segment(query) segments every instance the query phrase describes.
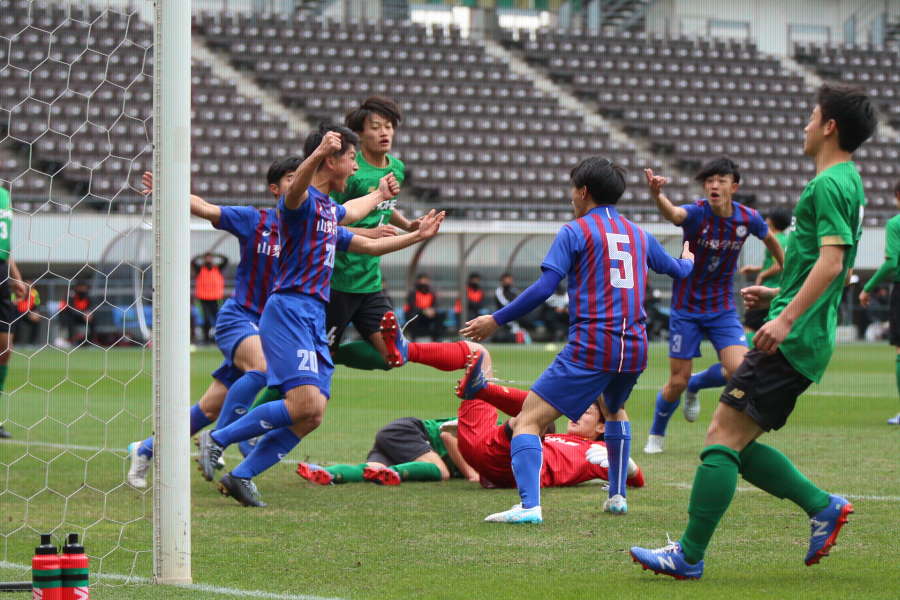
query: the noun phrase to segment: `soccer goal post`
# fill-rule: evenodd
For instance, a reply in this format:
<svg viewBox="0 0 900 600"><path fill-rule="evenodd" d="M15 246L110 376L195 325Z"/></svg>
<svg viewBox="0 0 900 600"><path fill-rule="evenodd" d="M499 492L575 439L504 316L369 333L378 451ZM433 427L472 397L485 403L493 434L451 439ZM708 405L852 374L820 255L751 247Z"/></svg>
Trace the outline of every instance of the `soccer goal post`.
<svg viewBox="0 0 900 600"><path fill-rule="evenodd" d="M191 4L182 0L157 0L155 5L154 130L154 177L153 217L155 248L153 261L154 305L153 349L153 388L154 420L156 436L153 525L154 539L154 581L164 584L191 583L191 546L189 414L190 380L190 321L188 300L190 296L190 215L187 200L190 190Z"/></svg>

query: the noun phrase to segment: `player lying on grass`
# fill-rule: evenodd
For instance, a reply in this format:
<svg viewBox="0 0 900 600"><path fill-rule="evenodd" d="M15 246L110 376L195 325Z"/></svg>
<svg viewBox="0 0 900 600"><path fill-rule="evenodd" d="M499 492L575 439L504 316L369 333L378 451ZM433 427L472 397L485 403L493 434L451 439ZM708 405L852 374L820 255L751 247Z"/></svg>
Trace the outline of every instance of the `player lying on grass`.
<svg viewBox="0 0 900 600"><path fill-rule="evenodd" d="M356 464L341 464L324 467L309 463L298 463L297 473L306 480L323 485L369 481L386 485L397 485L404 481L444 481L452 477L478 481L478 473L468 465L459 452L454 430L445 427L455 419L420 419L413 417L405 417L393 421L383 427L376 433L374 443L364 463Z"/></svg>
<svg viewBox="0 0 900 600"><path fill-rule="evenodd" d="M480 482L485 487L517 487L510 452L512 434L528 395L527 391L491 383L484 368L487 351L478 351L470 356L464 377L457 383L456 394L462 401L458 407L457 432L459 450L462 456L480 475ZM569 421L565 433L548 433L543 436L543 462L540 474L540 487L556 487L569 486L595 479L609 480L609 459L605 436L602 398L591 403L578 419ZM628 459L626 468L621 469L627 474L626 484L635 487L643 487L644 476L634 461ZM498 409L513 417L498 426Z"/></svg>
<svg viewBox="0 0 900 600"><path fill-rule="evenodd" d="M190 434L193 435L219 417L223 404L234 405L234 409L226 411L219 423L228 417L232 418L244 396L257 393L265 383L266 366L258 331L258 323L277 269L277 258L280 252L277 215L273 208L261 209L248 206L220 206L209 203L199 196L190 195L190 207L192 215L209 221L214 227L231 233L237 238L240 249L240 261L237 267L232 296L223 304L217 315L215 342L223 356L223 362L212 374L212 381L200 400L190 408ZM140 489L147 486L147 474L152 463L154 436L129 444L130 466L127 477L128 484ZM287 191L301 162L301 157L287 157L273 161L266 174L267 187L276 200ZM153 176L151 172L144 172L145 195L153 192Z"/></svg>
<svg viewBox="0 0 900 600"><path fill-rule="evenodd" d="M839 307L847 273L853 264L862 232L864 192L857 166L852 162L852 153L873 134L878 123L874 107L862 89L826 84L819 88L812 114L804 130L804 153L815 161L816 175L802 191L794 212L794 226L779 290L756 285L741 290L748 309L769 307L768 320L754 336L755 349L748 352L723 391L709 427L691 491L688 524L680 539L656 550L632 546L631 558L647 569L681 579L697 579L703 576L705 551L734 494L739 474L748 482L777 498L788 498L810 517L811 533L804 563L811 566L828 554L853 507L844 497L827 493L807 479L782 452L756 441L765 432L782 428L800 396L814 381L820 382L834 349Z"/></svg>
<svg viewBox="0 0 900 600"><path fill-rule="evenodd" d="M419 230L407 235L372 239L354 235L338 224L345 221L352 222L371 212L373 205L358 213L332 201L327 194L345 189L347 179L358 167L355 158L358 136L344 127L324 126L307 137L304 146L306 158L295 173L290 187L278 204L281 247L278 266L279 273L260 321L260 334L268 368L266 383L284 393L285 398L261 405L223 429L201 434L199 462L205 478L212 480L218 460L227 446L265 434L244 461L219 481L219 490L246 506L264 506L252 478L275 464L321 423L329 396L333 367L325 333L325 308L330 292L329 282L336 252L345 250L380 255L406 248L436 235L445 214L432 211L422 219ZM393 197L399 190L391 174L382 179L379 191L386 197Z"/></svg>
<svg viewBox="0 0 900 600"><path fill-rule="evenodd" d="M657 396L652 425L644 453L661 453L668 421L677 408L691 377L693 359L700 356L700 343L704 337L708 338L716 349L720 362L693 377L695 391L688 394L684 408L684 418L692 422L697 419L700 409L698 390L725 385L725 374L734 372L747 350L747 344L733 298L733 278L741 248L750 234L761 238L779 266L783 263L783 249L758 212L732 200L740 184L740 175L737 165L727 157L719 157L704 164L694 179L703 187L705 198L684 206L676 206L661 192L667 178L657 176L648 168L645 173L651 194L663 217L683 229L683 240L689 244L696 257L693 269L688 277L673 283L669 332L670 377Z"/></svg>
<svg viewBox="0 0 900 600"><path fill-rule="evenodd" d="M551 295L564 277L568 279L570 324L568 344L533 385L512 428L510 455L521 502L508 511L488 516L487 521L541 523L540 480L543 455L540 433L562 414L577 423L586 409L601 395L609 458L609 496L603 509L614 514L627 513L625 482L630 450L631 428L624 405L641 372L646 368L648 346L643 308L648 268L678 278L688 276L693 265L693 256L685 243L683 259L670 258L657 240L617 213L615 206L625 191L624 170L603 157L590 157L580 162L571 172L571 197L576 219L562 227L541 266L543 272L541 278L500 311L469 321L460 333L478 343L493 334L500 326L533 310Z"/></svg>

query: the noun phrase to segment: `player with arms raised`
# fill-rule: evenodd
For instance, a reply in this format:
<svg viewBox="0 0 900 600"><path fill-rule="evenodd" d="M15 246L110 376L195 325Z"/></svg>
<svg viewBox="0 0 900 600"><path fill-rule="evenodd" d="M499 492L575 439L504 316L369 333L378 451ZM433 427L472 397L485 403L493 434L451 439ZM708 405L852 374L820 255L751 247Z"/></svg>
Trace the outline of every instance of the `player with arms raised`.
<svg viewBox="0 0 900 600"><path fill-rule="evenodd" d="M727 373L733 373L748 349L733 297L733 278L741 248L750 234L762 239L779 265L783 264L783 250L758 212L732 201L740 183L740 174L736 164L725 156L706 163L694 179L703 186L706 197L692 204L676 207L661 191L667 179L655 175L649 168L645 172L651 194L664 218L683 229L683 238L697 257L690 276L673 284L669 332L670 378L657 396L653 422L644 452L652 454L662 452L667 423L678 405L691 377L693 358L700 356L700 344L704 336L712 342L721 360L695 377L696 389L725 385L722 364ZM699 395L692 393L683 410L687 421L695 421L699 414Z"/></svg>
<svg viewBox="0 0 900 600"><path fill-rule="evenodd" d="M874 133L877 123L875 108L863 91L849 86L824 84L817 92L816 103L804 132L804 153L815 161L816 175L802 191L794 212L794 230L789 244L780 290L755 285L741 290L749 309L770 305L768 320L754 336L755 349L748 352L724 390L709 427L691 491L688 525L680 539L659 549L631 548L631 557L645 568L680 579L698 579L703 575L705 550L736 489L738 472L748 482L778 498L788 498L810 516L811 534L804 564L812 565L828 554L853 507L845 498L827 493L808 480L779 450L755 441L765 432L783 427L798 398L813 381L820 381L834 350L838 313L846 276L854 261L862 231L864 196L861 178L851 154Z"/></svg>
<svg viewBox="0 0 900 600"><path fill-rule="evenodd" d="M444 216L433 211L424 217L419 231L401 236L373 239L353 235L338 223L355 222L367 214L380 202L397 194L400 189L392 175L384 176L370 202L363 202L350 208L334 203L327 194L345 189L347 178L359 167L354 159L359 137L347 128L323 126L306 138L304 145L305 159L295 173L290 188L278 203L281 249L278 276L260 321L260 332L268 368L267 383L285 393L285 398L261 405L223 429L201 434L199 462L206 478L212 478L218 460L228 445L265 434L245 460L219 481L219 490L247 506L264 506L252 478L273 466L321 423L329 396L333 367L325 335L325 307L330 295L330 279L336 252L345 250L381 254L402 249L435 235Z"/></svg>
<svg viewBox="0 0 900 600"><path fill-rule="evenodd" d="M530 389L514 426L510 445L511 463L522 503L509 510L486 517L488 521L510 523L541 523L540 478L543 453L540 436L549 424L563 414L576 423L588 407L602 394L609 462L609 497L603 509L614 514L627 513L625 482L630 450L631 429L624 405L641 372L646 368L648 346L643 308L648 267L674 277L686 277L694 264L686 244L683 260L672 259L652 236L618 214L615 207L625 190L624 170L603 157L590 157L580 162L571 172L571 197L576 219L562 227L541 266L543 276L513 301L495 313L469 321L459 333L480 342L504 324L530 312L550 296L564 277L568 278L570 326L568 344Z"/></svg>

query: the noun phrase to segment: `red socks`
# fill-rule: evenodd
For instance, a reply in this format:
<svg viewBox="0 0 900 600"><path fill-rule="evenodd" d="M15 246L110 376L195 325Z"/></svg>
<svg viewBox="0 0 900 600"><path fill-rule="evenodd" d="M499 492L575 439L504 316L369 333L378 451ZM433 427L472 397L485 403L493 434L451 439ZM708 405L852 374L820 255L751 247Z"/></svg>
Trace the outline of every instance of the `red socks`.
<svg viewBox="0 0 900 600"><path fill-rule="evenodd" d="M452 371L464 369L466 365L466 361L471 352L469 346L463 341L448 343L409 343L408 350L409 361L424 364L443 371Z"/></svg>
<svg viewBox="0 0 900 600"><path fill-rule="evenodd" d="M519 414L529 391L516 388L507 387L502 385L488 383L474 398L485 401L494 406L501 411L511 416L515 416Z"/></svg>

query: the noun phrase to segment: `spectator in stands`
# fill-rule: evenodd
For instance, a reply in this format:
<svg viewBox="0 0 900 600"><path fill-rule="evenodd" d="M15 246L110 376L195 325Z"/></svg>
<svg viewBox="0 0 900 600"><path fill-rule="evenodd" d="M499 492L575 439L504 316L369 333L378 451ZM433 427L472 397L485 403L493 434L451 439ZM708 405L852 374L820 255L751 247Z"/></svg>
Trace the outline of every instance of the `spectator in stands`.
<svg viewBox="0 0 900 600"><path fill-rule="evenodd" d="M410 338L429 337L434 341L438 341L443 337L445 313L437 309L437 297L432 288L430 276L421 272L417 277L415 283L415 288L408 293L404 309L407 319Z"/></svg>
<svg viewBox="0 0 900 600"><path fill-rule="evenodd" d="M511 302L519 295L519 291L514 285L514 280L512 274L508 272L504 272L500 277L499 285L495 290L495 302L498 310L504 307ZM530 323L523 318L516 321L511 321L498 330L499 338L495 335L496 341L513 341L516 343L525 343L528 339L528 335L524 328Z"/></svg>
<svg viewBox="0 0 900 600"><path fill-rule="evenodd" d="M484 290L480 287L481 277L479 273L474 272L469 274L466 288L467 316L470 319L487 313ZM453 309L457 317L457 321L458 327L462 327L461 314L461 302L458 298Z"/></svg>
<svg viewBox="0 0 900 600"><path fill-rule="evenodd" d="M83 282L76 282L68 299L59 303L60 324L66 333L65 337L58 337L55 344L61 347L68 347L79 343L89 338L88 328L92 318L91 309L92 303L89 285Z"/></svg>
<svg viewBox="0 0 900 600"><path fill-rule="evenodd" d="M569 322L568 305L568 295L564 285L560 283L553 294L547 299L541 308L541 319L544 323L547 330L548 339L552 341L561 341L567 338Z"/></svg>
<svg viewBox="0 0 900 600"><path fill-rule="evenodd" d="M36 309L40 304L40 296L32 281L24 281L25 285L30 291L26 296L16 301L16 308L19 315L15 324L15 337L20 344L31 346L36 345L41 323L41 318Z"/></svg>
<svg viewBox="0 0 900 600"><path fill-rule="evenodd" d="M199 300L203 316L203 323L202 327L204 338L204 343L208 344L213 343L209 331L214 325L220 304L224 297L225 289L224 277L222 273L228 264L228 260L225 256L220 254L207 253L202 257L193 258L192 265L196 275L195 282L195 297Z"/></svg>

